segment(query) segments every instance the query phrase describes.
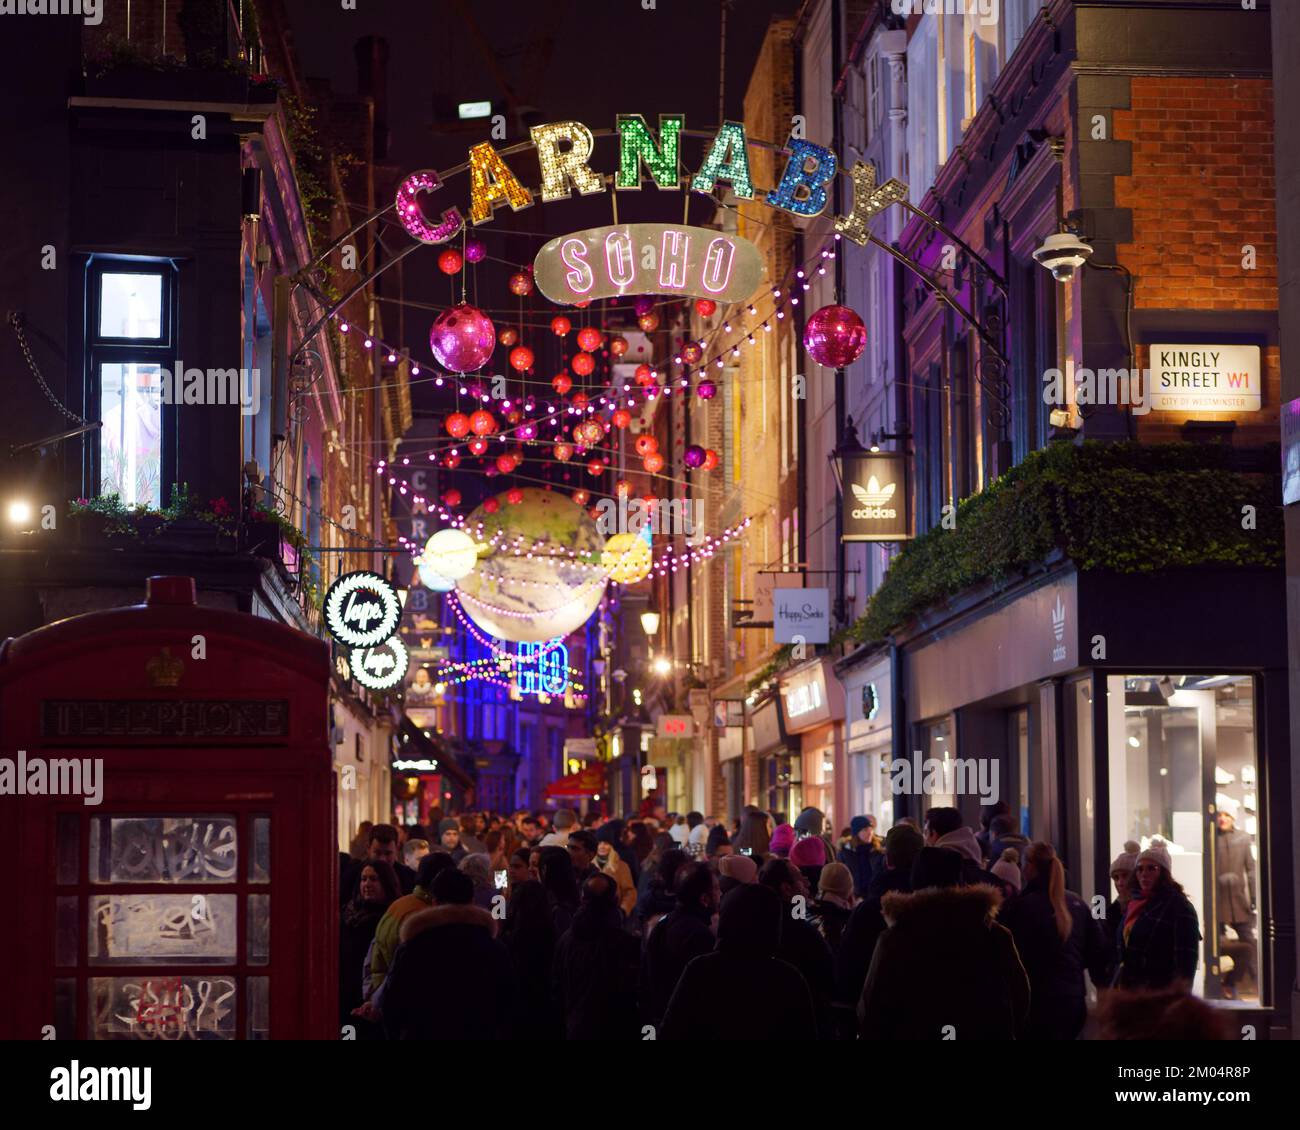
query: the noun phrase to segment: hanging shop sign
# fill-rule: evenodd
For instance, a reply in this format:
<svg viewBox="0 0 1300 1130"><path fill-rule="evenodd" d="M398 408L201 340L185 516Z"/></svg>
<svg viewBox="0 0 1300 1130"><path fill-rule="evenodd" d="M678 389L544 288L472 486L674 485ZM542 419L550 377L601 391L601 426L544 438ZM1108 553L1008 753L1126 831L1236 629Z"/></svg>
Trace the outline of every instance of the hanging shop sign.
<svg viewBox="0 0 1300 1130"><path fill-rule="evenodd" d="M339 577L328 589L324 603L324 617L327 628L335 639L354 648L365 648L388 639L397 630L401 615L401 602L395 588L380 575L367 571L355 571Z"/></svg>
<svg viewBox="0 0 1300 1130"><path fill-rule="evenodd" d="M1171 411L1259 411L1261 407L1261 349L1256 345L1196 344L1153 344L1149 346L1151 375L1148 395L1151 409Z"/></svg>
<svg viewBox="0 0 1300 1130"><path fill-rule="evenodd" d="M637 294L656 293L711 298L724 303L746 300L762 281L765 268L757 248L746 239L709 229L657 223L638 223L589 229L553 239L543 246L534 261L534 279L541 293L552 302L564 304Z"/></svg>
<svg viewBox="0 0 1300 1130"><path fill-rule="evenodd" d="M1284 505L1290 505L1300 502L1300 399L1295 399L1283 405L1281 415L1281 429L1282 485Z"/></svg>
<svg viewBox="0 0 1300 1130"><path fill-rule="evenodd" d="M755 752L761 756L786 745L787 735L783 722L782 714L777 698L773 697L756 707L751 714L751 721Z"/></svg>
<svg viewBox="0 0 1300 1130"><path fill-rule="evenodd" d="M903 453L883 452L865 452L858 454L846 454L841 457L843 490L842 501L842 542L903 541L911 538L908 516L908 492L906 478L906 457Z"/></svg>
<svg viewBox="0 0 1300 1130"><path fill-rule="evenodd" d="M843 687L831 669L828 660L820 659L782 677L779 682L779 688L786 733L800 733L844 717L845 707Z"/></svg>
<svg viewBox="0 0 1300 1130"><path fill-rule="evenodd" d="M689 714L663 714L658 718L658 737L671 739L689 738L694 735L694 718Z"/></svg>
<svg viewBox="0 0 1300 1130"><path fill-rule="evenodd" d="M401 682L407 671L409 660L406 649L399 637L395 636L371 647L354 648L351 659L353 678L364 687L376 691L389 689Z"/></svg>
<svg viewBox="0 0 1300 1130"><path fill-rule="evenodd" d="M802 588L798 589L780 589L773 592L775 641L779 644L796 643L824 644L830 641L830 603L829 590L825 588Z"/></svg>
<svg viewBox="0 0 1300 1130"><path fill-rule="evenodd" d="M684 114L660 115L657 132L639 115L617 115L618 167L612 179L589 168L596 137L584 123L572 120L532 126L530 136L542 178L538 189L525 186L490 141L471 146L465 167L469 177L469 221L475 225L491 222L503 205L516 212L534 205L537 195L545 203L604 192L610 179L615 193L641 190L647 172L657 190L680 191L684 180L690 191L712 196L720 183L725 183L737 200L758 201L750 170L749 143L743 121L725 121L708 142L703 162L694 174L682 177L681 140L686 131ZM627 236L615 235L617 270L633 271L638 283L648 283L654 271L650 293L662 292L665 239L670 242L670 272L681 271L680 293L725 299L728 285L739 287L745 241L717 241L718 233L660 225L633 225L628 229L600 229L607 234L589 244L583 232L571 238L582 244L586 257L570 254L575 264L585 261L595 287L599 269L611 276L609 264L600 265L610 233L628 232ZM830 189L837 175L847 175L852 182L851 207L832 222L835 232L861 245L868 242L868 221L891 204L907 200L907 186L894 179L878 185L874 168L861 160L843 171L833 150L804 139L790 138L780 151L789 154L778 184L760 197L766 206L807 219L822 214L832 196ZM435 170L420 170L407 176L398 187L395 204L399 220L413 238L425 243L446 243L466 226L459 207L446 207L436 221L426 217L423 197L436 195L445 185ZM657 250L655 267L622 262L626 249L643 247L630 233L639 226L661 229L649 244ZM583 293L586 298L636 292L610 280L613 290ZM585 277L581 266L565 265L562 270ZM562 239L552 255L562 261ZM685 289L689 284L704 288L693 292Z"/></svg>

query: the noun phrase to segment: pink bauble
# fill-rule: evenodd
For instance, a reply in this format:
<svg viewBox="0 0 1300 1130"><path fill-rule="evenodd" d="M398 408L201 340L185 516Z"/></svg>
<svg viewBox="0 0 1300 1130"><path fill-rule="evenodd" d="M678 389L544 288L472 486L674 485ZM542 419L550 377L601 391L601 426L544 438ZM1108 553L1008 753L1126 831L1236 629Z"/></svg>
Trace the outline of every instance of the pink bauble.
<svg viewBox="0 0 1300 1130"><path fill-rule="evenodd" d="M634 305L634 311L639 318L649 313L654 309L655 303L654 299L649 296L643 295L636 298Z"/></svg>
<svg viewBox="0 0 1300 1130"><path fill-rule="evenodd" d="M481 239L471 237L466 241L464 249L464 256L467 261L471 263L477 263L483 260L486 254L486 247L484 243Z"/></svg>
<svg viewBox="0 0 1300 1130"><path fill-rule="evenodd" d="M435 357L441 365L454 372L472 372L482 367L491 356L496 342L495 329L492 322L482 311L463 302L443 312L435 321L430 333L430 346Z"/></svg>
<svg viewBox="0 0 1300 1130"><path fill-rule="evenodd" d="M854 362L862 353L866 345L867 333L863 321L853 309L838 305L828 305L816 311L808 320L803 337L804 345L811 357L820 364L830 368L843 368Z"/></svg>

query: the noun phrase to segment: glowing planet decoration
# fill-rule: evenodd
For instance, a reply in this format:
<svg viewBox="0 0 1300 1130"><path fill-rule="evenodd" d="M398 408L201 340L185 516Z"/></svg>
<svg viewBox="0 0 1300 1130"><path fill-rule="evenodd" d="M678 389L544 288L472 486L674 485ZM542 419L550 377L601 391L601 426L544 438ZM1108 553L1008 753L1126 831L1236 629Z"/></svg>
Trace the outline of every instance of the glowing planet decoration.
<svg viewBox="0 0 1300 1130"><path fill-rule="evenodd" d="M420 559L422 566L441 576L455 581L469 574L477 565L479 546L464 530L452 526L435 532L428 540Z"/></svg>
<svg viewBox="0 0 1300 1130"><path fill-rule="evenodd" d="M430 346L435 357L442 366L449 370L462 373L476 371L486 363L492 354L496 339L495 327L487 315L472 305L461 303L443 312L435 321L430 332Z"/></svg>
<svg viewBox="0 0 1300 1130"><path fill-rule="evenodd" d="M486 634L508 641L539 643L568 635L583 625L599 605L605 588L606 572L600 563L604 542L596 526L580 504L556 491L523 487L520 502L489 514L481 505L468 519L469 526L478 530L489 547L473 572L457 582L456 590L464 612ZM531 548L529 553L515 554L516 539Z"/></svg>
<svg viewBox="0 0 1300 1130"><path fill-rule="evenodd" d="M601 555L601 561L611 580L624 585L634 584L644 579L650 573L653 561L651 547L644 537L636 533L625 532L615 534L608 539Z"/></svg>
<svg viewBox="0 0 1300 1130"><path fill-rule="evenodd" d="M616 428L623 429L627 428L630 424L632 419L631 413L626 409L619 408L612 413L611 421Z"/></svg>
<svg viewBox="0 0 1300 1130"><path fill-rule="evenodd" d="M455 586L455 581L437 574L430 568L423 564L422 558L418 557L414 560L416 565L416 574L413 585L416 581L426 589L436 592L450 592Z"/></svg>
<svg viewBox="0 0 1300 1130"><path fill-rule="evenodd" d="M865 348L867 336L866 327L857 313L850 308L838 305L828 305L816 311L807 322L803 338L804 345L812 359L824 366L837 369L846 367L857 359Z"/></svg>

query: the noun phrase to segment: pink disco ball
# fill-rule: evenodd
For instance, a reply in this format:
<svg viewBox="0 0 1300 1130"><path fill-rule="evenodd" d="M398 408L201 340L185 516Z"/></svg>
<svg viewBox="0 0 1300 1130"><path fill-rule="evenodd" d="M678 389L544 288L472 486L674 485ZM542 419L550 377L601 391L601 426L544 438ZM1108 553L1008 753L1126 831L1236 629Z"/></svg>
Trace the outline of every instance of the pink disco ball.
<svg viewBox="0 0 1300 1130"><path fill-rule="evenodd" d="M486 254L486 244L480 239L473 237L466 239L464 250L464 256L467 261L471 263L477 263L483 260Z"/></svg>
<svg viewBox="0 0 1300 1130"><path fill-rule="evenodd" d="M636 298L634 305L635 314L639 317L645 316L654 310L655 302L652 297L643 295Z"/></svg>
<svg viewBox="0 0 1300 1130"><path fill-rule="evenodd" d="M436 319L430 332L430 346L438 362L449 370L462 373L476 371L488 361L496 343L496 333L492 322L481 310L469 304L461 303L445 311Z"/></svg>
<svg viewBox="0 0 1300 1130"><path fill-rule="evenodd" d="M849 307L837 305L828 305L816 311L807 322L803 338L804 345L810 356L821 365L831 368L844 368L856 360L863 352L867 338L866 328L860 316Z"/></svg>

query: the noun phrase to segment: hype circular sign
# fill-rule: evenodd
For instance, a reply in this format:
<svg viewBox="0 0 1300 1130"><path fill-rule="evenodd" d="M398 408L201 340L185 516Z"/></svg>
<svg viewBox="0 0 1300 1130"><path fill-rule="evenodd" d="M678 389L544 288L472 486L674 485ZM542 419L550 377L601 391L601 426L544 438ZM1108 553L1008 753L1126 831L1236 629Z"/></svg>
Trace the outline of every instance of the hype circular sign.
<svg viewBox="0 0 1300 1130"><path fill-rule="evenodd" d="M368 647L385 641L396 632L401 617L401 603L394 587L380 575L367 571L356 571L340 576L330 587L324 600L324 619L329 632L340 642L352 647Z"/></svg>

